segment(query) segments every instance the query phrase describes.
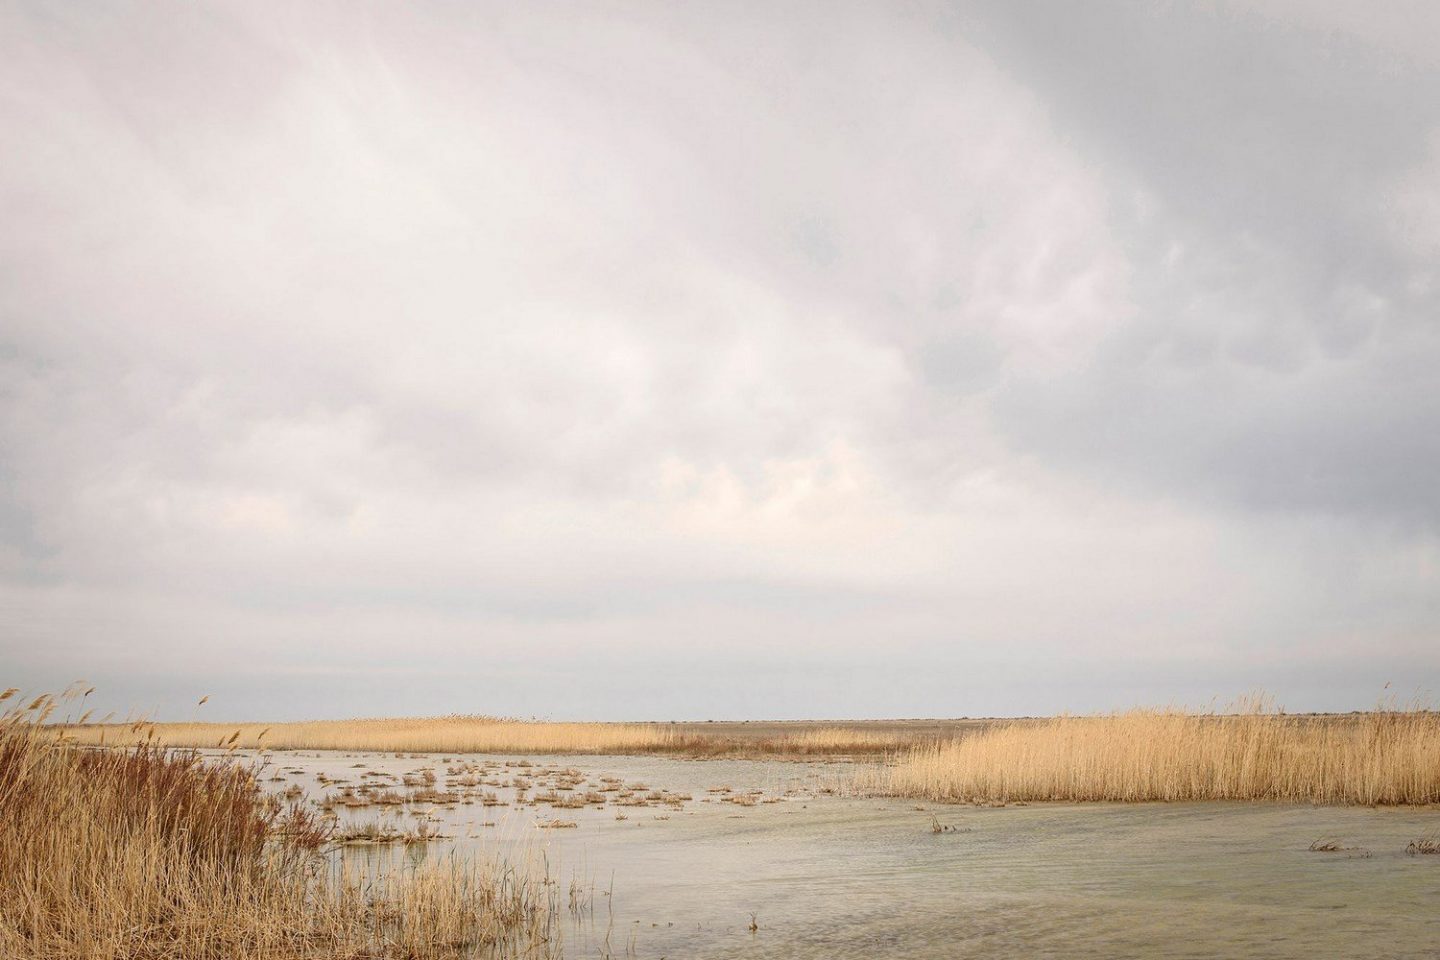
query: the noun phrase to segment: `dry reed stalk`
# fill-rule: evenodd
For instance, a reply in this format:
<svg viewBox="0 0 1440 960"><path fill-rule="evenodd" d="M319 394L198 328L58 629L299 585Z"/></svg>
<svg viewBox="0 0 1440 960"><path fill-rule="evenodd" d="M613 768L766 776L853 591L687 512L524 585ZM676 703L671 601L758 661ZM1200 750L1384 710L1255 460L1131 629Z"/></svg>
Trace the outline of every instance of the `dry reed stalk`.
<svg viewBox="0 0 1440 960"><path fill-rule="evenodd" d="M335 870L315 850L328 839L308 812L261 800L252 772L234 763L210 764L151 742L124 751L81 748L40 723L53 699L0 714L0 956L17 960L235 960L316 960L339 957L421 960L513 956L557 956L558 893L535 863L517 868L498 862L448 860L423 867L364 875Z"/></svg>
<svg viewBox="0 0 1440 960"><path fill-rule="evenodd" d="M950 801L993 800L1145 801L1256 800L1367 805L1424 804L1440 801L1440 714L1421 710L1381 710L1360 714L1319 718L1289 716L1252 703L1238 714L1196 714L1173 710L1138 710L1102 717L1064 717L1042 722L996 726L968 737L910 751L886 768L866 774L862 787L884 794Z"/></svg>

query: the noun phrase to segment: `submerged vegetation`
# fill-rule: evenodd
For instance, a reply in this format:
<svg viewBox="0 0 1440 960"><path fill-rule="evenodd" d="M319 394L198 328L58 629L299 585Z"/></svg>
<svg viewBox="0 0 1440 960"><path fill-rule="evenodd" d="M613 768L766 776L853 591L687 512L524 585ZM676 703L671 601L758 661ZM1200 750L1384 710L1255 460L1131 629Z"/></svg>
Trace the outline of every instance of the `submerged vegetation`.
<svg viewBox="0 0 1440 960"><path fill-rule="evenodd" d="M153 741L120 751L87 749L44 725L56 701L43 697L0 714L0 956L22 960L147 960L151 958L357 958L548 957L557 954L558 895L542 869L493 861L451 859L369 875L347 873L323 855L332 838L310 811L262 797L252 772L234 761L213 762Z"/></svg>
<svg viewBox="0 0 1440 960"><path fill-rule="evenodd" d="M1423 710L1378 710L1360 714L1317 717L1287 715L1250 702L1237 714L1198 714L1172 710L1135 710L1110 716L1057 718L1040 722L998 725L962 739L915 748L864 778L866 787L884 794L941 801L1161 801L1262 800L1339 804L1391 805L1440 803L1440 714Z"/></svg>

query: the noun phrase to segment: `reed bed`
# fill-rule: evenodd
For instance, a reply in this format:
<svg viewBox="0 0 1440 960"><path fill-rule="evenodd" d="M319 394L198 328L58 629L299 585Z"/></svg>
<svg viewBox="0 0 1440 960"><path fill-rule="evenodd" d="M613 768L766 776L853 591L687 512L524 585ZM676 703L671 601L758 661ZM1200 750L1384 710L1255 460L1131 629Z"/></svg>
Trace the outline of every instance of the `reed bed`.
<svg viewBox="0 0 1440 960"><path fill-rule="evenodd" d="M855 727L835 726L805 730L773 737L757 739L742 745L732 741L718 740L709 744L701 737L694 745L695 752L705 752L706 748L717 748L722 752L751 752L762 755L797 756L876 755L895 751L904 746L916 746L917 738L884 731L873 731Z"/></svg>
<svg viewBox="0 0 1440 960"><path fill-rule="evenodd" d="M319 960L323 958L438 960L519 956L544 958L558 956L558 894L539 866L447 858L426 866L360 874L346 872L321 854L330 838L306 808L263 800L251 771L234 762L215 764L153 742L122 751L80 748L43 724L55 702L43 698L0 714L0 956L17 960L235 960Z"/></svg>
<svg viewBox="0 0 1440 960"><path fill-rule="evenodd" d="M1319 717L1291 716L1255 705L1239 713L1199 714L1175 710L1139 709L1109 716L1071 717L994 726L964 738L914 748L899 755L891 765L864 774L862 787L882 794L942 801L1165 801L1252 800L1373 805L1440 803L1440 714L1423 710L1379 710L1358 714Z"/></svg>
<svg viewBox="0 0 1440 960"><path fill-rule="evenodd" d="M285 723L173 723L89 724L64 727L66 734L82 744L129 745L152 743L169 747L258 749L322 749L384 752L443 753L599 754L662 751L671 748L675 736L665 727L651 724L526 722L478 716L450 716L429 718L363 719Z"/></svg>

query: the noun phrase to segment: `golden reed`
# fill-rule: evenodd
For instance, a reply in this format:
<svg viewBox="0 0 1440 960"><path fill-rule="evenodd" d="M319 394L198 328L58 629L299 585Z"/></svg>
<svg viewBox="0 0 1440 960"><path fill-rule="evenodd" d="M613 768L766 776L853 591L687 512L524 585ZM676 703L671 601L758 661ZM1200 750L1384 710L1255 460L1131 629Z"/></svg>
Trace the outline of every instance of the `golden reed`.
<svg viewBox="0 0 1440 960"><path fill-rule="evenodd" d="M470 716L422 718L366 719L280 723L161 723L77 725L65 728L68 735L85 744L126 745L149 741L171 747L257 749L326 749L381 752L448 753L617 753L646 752L666 749L674 737L663 727L646 724L529 722Z"/></svg>
<svg viewBox="0 0 1440 960"><path fill-rule="evenodd" d="M1138 709L1110 716L1070 717L996 725L968 737L904 751L891 765L865 775L863 787L885 794L942 801L1162 801L1252 800L1371 805L1440 803L1440 714L1422 710L1379 710L1351 715L1290 716L1251 701L1237 714L1199 714L1173 710Z"/></svg>
<svg viewBox="0 0 1440 960"><path fill-rule="evenodd" d="M740 736L679 732L670 725L649 723L566 723L515 721L473 715L424 718L362 719L277 723L174 723L76 724L57 727L81 745L130 746L148 743L171 747L254 750L258 748L423 753L613 754L764 755L797 756L852 754L881 754L920 742L920 738L837 725L772 736Z"/></svg>
<svg viewBox="0 0 1440 960"><path fill-rule="evenodd" d="M45 724L57 701L41 697L0 714L0 955L10 960L249 960L316 960L341 957L374 960L450 960L512 956L547 958L559 954L558 894L536 863L516 867L497 861L447 858L442 862L367 876L344 872L323 855L327 833L304 807L283 808L261 796L251 771L235 762L202 762L193 754L150 743L121 750L85 749Z"/></svg>

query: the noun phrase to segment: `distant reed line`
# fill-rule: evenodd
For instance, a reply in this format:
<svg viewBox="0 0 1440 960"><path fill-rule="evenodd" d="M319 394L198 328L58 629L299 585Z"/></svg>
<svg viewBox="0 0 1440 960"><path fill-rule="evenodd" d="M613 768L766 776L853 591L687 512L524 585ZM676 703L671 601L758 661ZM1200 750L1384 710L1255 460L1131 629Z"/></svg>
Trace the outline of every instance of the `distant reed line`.
<svg viewBox="0 0 1440 960"><path fill-rule="evenodd" d="M1357 714L1318 717L1292 716L1255 706L1238 713L1221 715L1142 709L1107 716L1071 717L993 726L967 737L913 748L898 755L889 766L864 773L862 787L882 794L942 801L1174 801L1249 800L1371 805L1440 803L1440 714L1424 710L1379 710Z"/></svg>
<svg viewBox="0 0 1440 960"><path fill-rule="evenodd" d="M258 749L319 749L430 753L576 753L639 752L664 749L673 738L665 728L644 724L552 723L499 720L482 716L318 721L287 723L152 723L68 726L67 733L82 743L122 746L148 741L173 747Z"/></svg>
<svg viewBox="0 0 1440 960"><path fill-rule="evenodd" d="M76 724L60 726L66 736L86 745L134 746L146 743L169 747L293 750L333 750L421 753L628 754L656 753L714 755L741 753L784 755L880 754L916 743L917 739L843 726L817 728L760 739L678 733L667 724L530 722L483 717L451 716L427 718L366 719L283 723L174 723Z"/></svg>

